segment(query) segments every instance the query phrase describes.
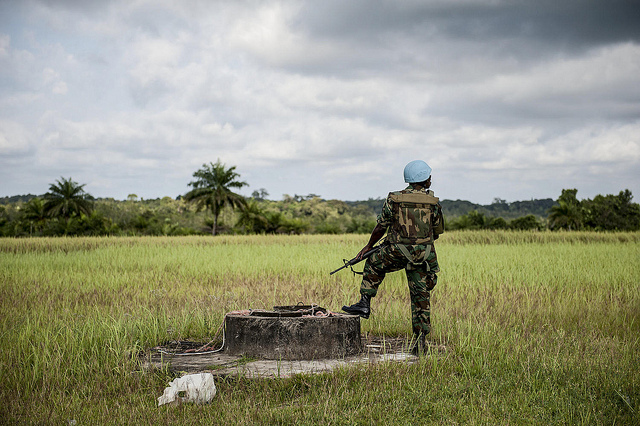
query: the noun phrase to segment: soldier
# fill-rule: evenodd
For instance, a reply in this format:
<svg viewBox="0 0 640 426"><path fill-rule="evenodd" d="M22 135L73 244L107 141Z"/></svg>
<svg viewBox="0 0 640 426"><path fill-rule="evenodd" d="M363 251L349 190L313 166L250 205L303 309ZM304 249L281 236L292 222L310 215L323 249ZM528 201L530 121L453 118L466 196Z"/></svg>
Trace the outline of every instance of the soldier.
<svg viewBox="0 0 640 426"><path fill-rule="evenodd" d="M355 258L359 259L368 251L388 232L380 250L369 257L365 263L360 291L361 297L360 301L350 306L342 306L343 311L367 319L370 314L370 300L377 294L378 288L387 273L405 269L411 298L412 326L414 341L411 352L416 355L424 350L426 334L430 333L430 291L436 286L439 269L434 242L444 230L444 221L439 200L429 188L431 184L431 169L425 161L415 160L406 165L404 172L404 179L409 185L405 190L389 193L368 243Z"/></svg>

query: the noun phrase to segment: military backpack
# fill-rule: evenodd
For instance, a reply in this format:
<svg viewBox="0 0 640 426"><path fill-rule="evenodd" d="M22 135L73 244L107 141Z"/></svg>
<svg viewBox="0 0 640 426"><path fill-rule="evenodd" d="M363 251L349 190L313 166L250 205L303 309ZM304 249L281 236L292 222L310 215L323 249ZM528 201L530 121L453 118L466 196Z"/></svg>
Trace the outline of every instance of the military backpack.
<svg viewBox="0 0 640 426"><path fill-rule="evenodd" d="M391 206L394 217L393 222L389 230L387 241L391 243L407 244L411 245L422 244L431 244L434 240L434 227L436 227L435 233L439 235L443 231L442 220L439 205L439 199L435 197L433 191L421 192L412 192L404 190L390 193L389 198L393 204Z"/></svg>

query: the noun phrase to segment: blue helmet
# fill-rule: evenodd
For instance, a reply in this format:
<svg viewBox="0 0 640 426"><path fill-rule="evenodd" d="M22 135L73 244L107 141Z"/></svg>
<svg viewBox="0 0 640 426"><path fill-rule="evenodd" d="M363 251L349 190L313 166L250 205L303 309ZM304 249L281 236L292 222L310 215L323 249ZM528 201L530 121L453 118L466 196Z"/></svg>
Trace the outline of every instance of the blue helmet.
<svg viewBox="0 0 640 426"><path fill-rule="evenodd" d="M432 169L427 163L421 160L414 160L407 164L404 169L404 178L405 182L410 183L422 182L427 180L430 177Z"/></svg>

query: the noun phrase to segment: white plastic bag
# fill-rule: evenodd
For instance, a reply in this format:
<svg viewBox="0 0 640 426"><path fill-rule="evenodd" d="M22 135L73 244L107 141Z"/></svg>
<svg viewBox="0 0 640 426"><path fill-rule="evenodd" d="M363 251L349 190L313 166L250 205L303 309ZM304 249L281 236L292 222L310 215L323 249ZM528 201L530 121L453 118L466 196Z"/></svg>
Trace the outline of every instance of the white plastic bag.
<svg viewBox="0 0 640 426"><path fill-rule="evenodd" d="M158 397L158 406L166 404L176 404L184 402L193 402L198 404L202 404L210 402L216 394L216 387L211 373L199 373L184 376L176 379L169 383L169 387L166 388L162 396Z"/></svg>

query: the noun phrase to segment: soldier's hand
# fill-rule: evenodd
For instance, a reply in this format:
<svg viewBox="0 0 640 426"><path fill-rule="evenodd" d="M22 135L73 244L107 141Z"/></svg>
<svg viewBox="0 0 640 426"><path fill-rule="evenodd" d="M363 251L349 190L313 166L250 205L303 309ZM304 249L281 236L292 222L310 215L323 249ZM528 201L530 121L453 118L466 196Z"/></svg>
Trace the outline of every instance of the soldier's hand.
<svg viewBox="0 0 640 426"><path fill-rule="evenodd" d="M359 261L363 258L364 254L371 250L372 248L371 246L367 244L358 254L355 259Z"/></svg>

